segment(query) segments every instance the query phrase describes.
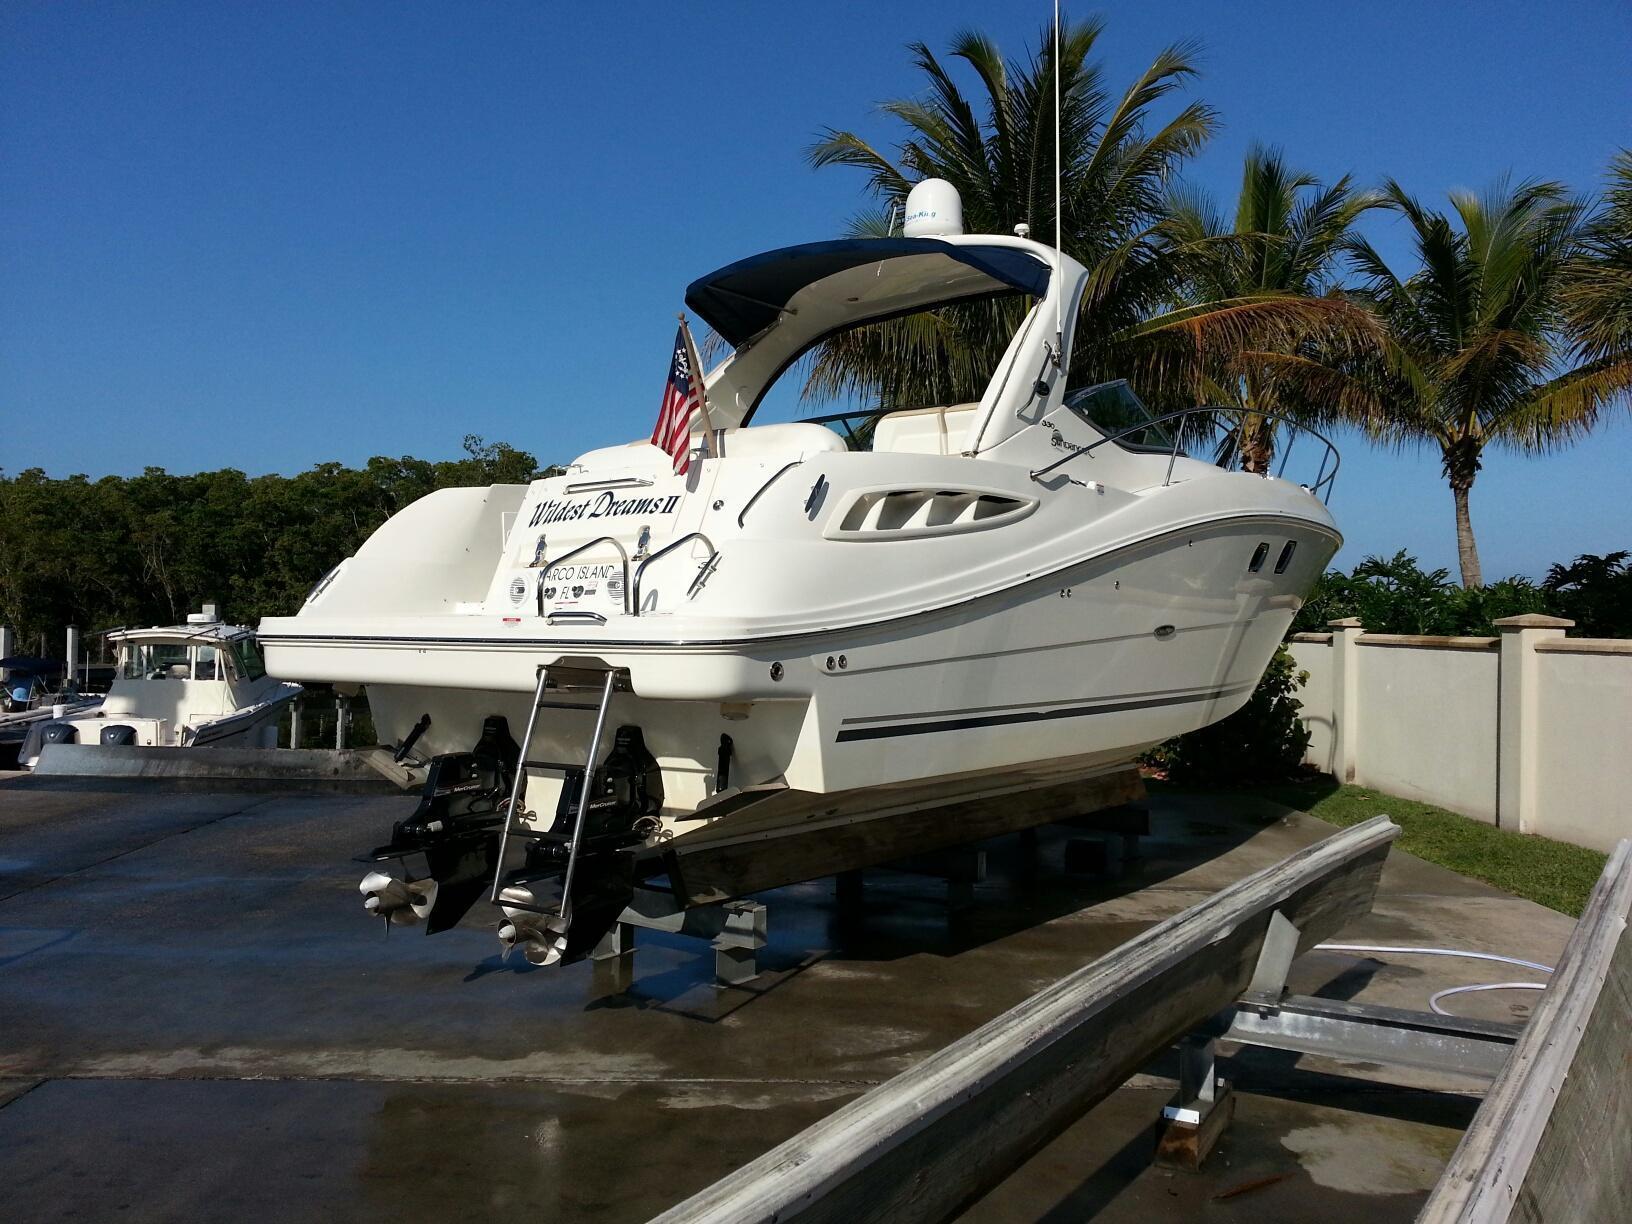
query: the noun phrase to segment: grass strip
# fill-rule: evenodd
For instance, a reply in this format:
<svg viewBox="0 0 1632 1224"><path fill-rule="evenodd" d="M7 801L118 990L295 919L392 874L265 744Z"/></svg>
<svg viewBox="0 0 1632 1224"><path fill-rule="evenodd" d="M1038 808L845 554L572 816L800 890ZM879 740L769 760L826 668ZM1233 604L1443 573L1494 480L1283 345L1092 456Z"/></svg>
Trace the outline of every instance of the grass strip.
<svg viewBox="0 0 1632 1224"><path fill-rule="evenodd" d="M1577 918L1608 857L1604 853L1560 841L1506 830L1426 804L1393 796L1366 787L1338 784L1328 777L1304 781L1264 784L1243 788L1248 792L1312 815L1343 828L1383 813L1401 826L1398 848L1425 860Z"/></svg>

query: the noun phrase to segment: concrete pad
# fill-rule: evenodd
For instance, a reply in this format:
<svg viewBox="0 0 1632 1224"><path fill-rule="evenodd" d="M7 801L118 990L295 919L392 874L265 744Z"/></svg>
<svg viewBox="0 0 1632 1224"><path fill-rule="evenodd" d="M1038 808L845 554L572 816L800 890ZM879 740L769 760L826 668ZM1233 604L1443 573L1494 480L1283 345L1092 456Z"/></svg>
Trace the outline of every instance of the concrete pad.
<svg viewBox="0 0 1632 1224"><path fill-rule="evenodd" d="M279 749L229 747L207 747L183 750L158 746L79 744L45 744L33 769L34 775L109 778L202 779L231 783L247 780L364 782L373 785L390 785L367 763L367 750Z"/></svg>
<svg viewBox="0 0 1632 1224"><path fill-rule="evenodd" d="M351 855L381 842L415 800L397 795L198 789L108 779L68 788L30 777L0 783L0 1171L14 1218L372 1219L403 1210L438 1218L643 1220L1148 926L1331 831L1320 821L1244 797L1157 796L1143 856L1125 881L1093 881L1062 870L1069 829L1042 830L1035 860L1012 837L993 842L974 908L949 915L942 882L898 872L868 872L860 912L838 909L831 880L771 891L766 974L744 989L716 989L707 945L641 932L633 960L543 970L499 960L493 911L480 904L457 930L432 938L364 919ZM1249 1050L1234 1060L1241 1109L1220 1163L1190 1182L1149 1167L1149 1124L1171 1091L1163 1059L1036 1158L971 1212L974 1219L1178 1218L1179 1209L1287 1220L1402 1217L1473 1107L1466 1085L1422 1076L1436 1096L1365 1082L1381 1071ZM1386 869L1377 912L1345 936L1480 947L1552 962L1571 920L1397 854ZM1420 1008L1439 985L1500 977L1476 962L1410 962L1322 952L1295 966L1294 989ZM1344 1139L1401 1174L1357 1190ZM1282 1180L1227 1200L1210 1198L1251 1177L1282 1172ZM1505 1014L1525 998L1468 996Z"/></svg>

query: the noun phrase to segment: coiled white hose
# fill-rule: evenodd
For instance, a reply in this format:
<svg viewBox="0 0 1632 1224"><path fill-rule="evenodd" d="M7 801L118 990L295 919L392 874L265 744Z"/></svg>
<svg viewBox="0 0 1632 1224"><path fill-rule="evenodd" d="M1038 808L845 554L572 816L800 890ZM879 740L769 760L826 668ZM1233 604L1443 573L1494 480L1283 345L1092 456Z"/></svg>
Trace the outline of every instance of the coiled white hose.
<svg viewBox="0 0 1632 1224"><path fill-rule="evenodd" d="M1553 967L1532 961L1498 954L1450 948L1422 947L1335 943L1321 943L1312 950L1380 954L1398 954L1442 956L1489 961L1513 965L1548 974L1553 973ZM1429 1007L1435 1014L1449 1016L1453 1014L1440 1006L1440 1000L1454 995L1479 991L1524 989L1531 990L1545 990L1545 983L1523 982L1499 982L1446 988L1430 996Z"/></svg>
<svg viewBox="0 0 1632 1224"><path fill-rule="evenodd" d="M1437 1014L1447 1016L1454 1015L1439 1005L1441 999L1454 995L1472 992L1498 990L1545 990L1545 984L1530 982L1501 982L1454 987L1439 991L1430 996L1429 1003L1431 1010Z"/></svg>

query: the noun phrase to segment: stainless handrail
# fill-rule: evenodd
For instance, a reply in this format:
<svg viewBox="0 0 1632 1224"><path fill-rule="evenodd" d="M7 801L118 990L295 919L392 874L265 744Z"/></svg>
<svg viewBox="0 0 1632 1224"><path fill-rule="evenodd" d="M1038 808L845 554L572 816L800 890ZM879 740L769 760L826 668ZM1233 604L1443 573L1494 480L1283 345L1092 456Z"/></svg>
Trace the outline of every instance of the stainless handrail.
<svg viewBox="0 0 1632 1224"><path fill-rule="evenodd" d="M710 556L703 561L705 565L717 558L720 552L706 534L700 531L693 531L672 541L641 561L634 571L632 590L635 617L640 615L640 583L646 567L680 546L694 539L702 539L710 549Z"/></svg>
<svg viewBox="0 0 1632 1224"><path fill-rule="evenodd" d="M793 468L802 464L805 460L801 458L792 461L785 465L765 481L762 485L748 500L739 514L738 521L739 528L744 527L746 515L759 499L780 477Z"/></svg>
<svg viewBox="0 0 1632 1224"><path fill-rule="evenodd" d="M1285 424L1292 430L1276 476L1284 472L1288 455L1298 433L1308 433L1322 443L1325 448L1314 483L1304 487L1313 495L1328 502L1340 464L1340 454L1334 443L1312 427L1282 414L1257 410L1247 410L1221 405L1211 405L1179 410L1128 427L1079 448L1042 468L1031 471L1029 475L1035 482L1066 464L1107 444L1169 422L1201 414L1258 417ZM1171 483L1173 469L1181 452L1182 433L1176 429L1172 431L1172 441L1163 487ZM1328 460L1332 462L1331 472L1325 471Z"/></svg>
<svg viewBox="0 0 1632 1224"><path fill-rule="evenodd" d="M499 902L503 879L506 853L512 826L515 821L526 778L526 760L530 752L538 715L548 683L549 673L547 665L539 664L536 668L536 680L532 706L530 710L509 798L506 804L504 821L495 866L495 871L489 901L495 904Z"/></svg>
<svg viewBox="0 0 1632 1224"><path fill-rule="evenodd" d="M543 578L550 570L563 564L586 551L609 542L619 553L622 565L624 584L624 612L629 615L630 587L629 559L626 551L619 540L611 536L602 536L588 542L553 560L548 560L537 567L540 571L540 578L537 597L538 615L542 616L546 615L543 605Z"/></svg>

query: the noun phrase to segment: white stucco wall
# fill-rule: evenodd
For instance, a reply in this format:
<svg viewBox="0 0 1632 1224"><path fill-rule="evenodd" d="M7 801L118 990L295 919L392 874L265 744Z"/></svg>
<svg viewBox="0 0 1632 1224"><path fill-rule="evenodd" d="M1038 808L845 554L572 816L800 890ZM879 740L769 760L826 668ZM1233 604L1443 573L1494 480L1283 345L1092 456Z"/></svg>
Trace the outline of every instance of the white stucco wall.
<svg viewBox="0 0 1632 1224"><path fill-rule="evenodd" d="M1628 653L1580 653L1542 648L1537 657L1537 805L1528 832L1609 851L1620 837L1632 837L1632 642L1623 643Z"/></svg>
<svg viewBox="0 0 1632 1224"><path fill-rule="evenodd" d="M1632 642L1564 637L1568 622L1533 616L1499 622L1502 638L1433 638L1366 634L1357 622L1334 622L1334 634L1296 634L1289 645L1300 670L1310 675L1299 694L1311 739L1305 761L1324 772L1510 828L1608 851L1621 837L1632 837Z"/></svg>
<svg viewBox="0 0 1632 1224"><path fill-rule="evenodd" d="M1385 644L1363 634L1358 642L1360 720L1356 783L1439 806L1492 824L1496 819L1499 656L1494 643L1482 649L1406 645L1392 640Z"/></svg>

